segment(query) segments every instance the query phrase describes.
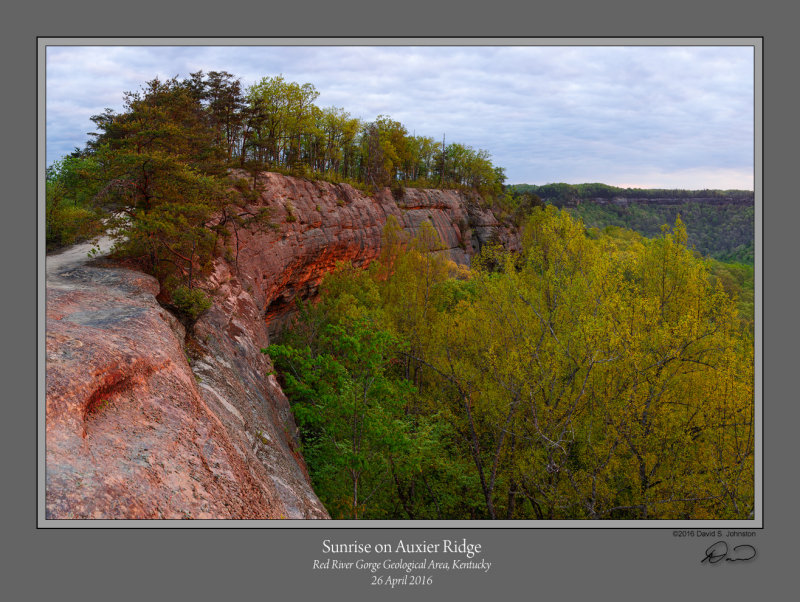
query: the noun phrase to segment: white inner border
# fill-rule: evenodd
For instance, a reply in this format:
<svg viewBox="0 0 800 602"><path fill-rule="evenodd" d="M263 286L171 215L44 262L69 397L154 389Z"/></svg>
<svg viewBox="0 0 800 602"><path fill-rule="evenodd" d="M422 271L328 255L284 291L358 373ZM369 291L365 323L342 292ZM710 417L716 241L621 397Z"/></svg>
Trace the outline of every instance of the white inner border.
<svg viewBox="0 0 800 602"><path fill-rule="evenodd" d="M37 477L37 526L41 528L154 528L428 528L609 528L763 529L763 368L762 364L763 338L762 310L763 296L763 235L763 101L763 40L759 38L636 38L300 38L66 38L50 37L37 39L37 127L37 200L38 204L37 297ZM755 438L754 445L755 503L754 520L698 520L684 521L662 520L604 520L600 521L580 520L372 520L368 521L346 520L319 521L315 520L104 520L46 520L45 515L45 367L45 206L46 130L45 107L47 46L745 46L754 48L754 141L755 244L754 267L755 318L754 337Z"/></svg>

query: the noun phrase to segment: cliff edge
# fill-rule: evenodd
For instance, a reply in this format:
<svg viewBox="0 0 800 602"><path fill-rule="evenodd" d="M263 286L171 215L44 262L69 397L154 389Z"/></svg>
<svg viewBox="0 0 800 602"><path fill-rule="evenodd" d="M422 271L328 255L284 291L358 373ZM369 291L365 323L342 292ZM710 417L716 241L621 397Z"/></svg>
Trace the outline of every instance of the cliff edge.
<svg viewBox="0 0 800 602"><path fill-rule="evenodd" d="M490 239L513 249L519 246L515 231L503 226L469 194L457 191L423 190L382 191L370 197L351 187L263 173L256 178L252 209L268 206L274 226L261 232L239 231L238 252L217 260L203 285L214 302L187 333L182 324L157 302L158 282L145 274L87 258L88 244L47 258L46 370L46 518L51 519L84 518L139 519L308 519L329 517L313 491L298 444L297 431L289 404L260 349L269 345L269 329L281 324L290 313L295 299L312 297L324 276L341 260L365 266L380 254L382 229L391 215L412 235L428 219L442 238L443 250L453 262L464 263ZM239 177L254 179L242 171Z"/></svg>

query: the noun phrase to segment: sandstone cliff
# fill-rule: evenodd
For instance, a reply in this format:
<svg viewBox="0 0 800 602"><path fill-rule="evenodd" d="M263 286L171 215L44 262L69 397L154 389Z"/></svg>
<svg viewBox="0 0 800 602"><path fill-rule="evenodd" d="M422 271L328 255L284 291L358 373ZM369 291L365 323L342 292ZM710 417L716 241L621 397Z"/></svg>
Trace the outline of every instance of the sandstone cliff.
<svg viewBox="0 0 800 602"><path fill-rule="evenodd" d="M481 208L477 199L466 193L450 190L427 190L405 189L397 196L387 188L372 196L367 196L347 184L337 185L288 177L272 173L263 173L256 179L257 205L269 207L276 229L260 233L241 232L238 259L239 275L264 311L265 319L275 327L293 306L294 298L312 296L323 276L332 270L338 261L349 261L363 267L379 255L383 229L389 216L394 216L411 237L425 220L429 221L441 237L445 254L456 263L467 264L480 247L493 239L512 249L518 248L518 240L513 231L499 224L492 213ZM240 171L239 176L244 179L248 176Z"/></svg>
<svg viewBox="0 0 800 602"><path fill-rule="evenodd" d="M182 325L156 301L159 286L153 278L137 272L85 260L88 245L47 259L46 517L54 518L328 518L312 489L298 448L296 428L288 403L260 349L268 344L269 330L288 316L296 297L312 297L323 276L342 260L364 266L379 255L383 226L392 214L411 235L428 219L442 238L445 253L456 262L467 263L480 246L493 239L513 249L519 244L514 232L498 224L493 215L463 192L407 189L396 195L387 189L370 198L351 187L263 173L256 179L257 205L269 207L275 228L260 232L240 232L237 261L219 258L204 285L214 303L187 335Z"/></svg>

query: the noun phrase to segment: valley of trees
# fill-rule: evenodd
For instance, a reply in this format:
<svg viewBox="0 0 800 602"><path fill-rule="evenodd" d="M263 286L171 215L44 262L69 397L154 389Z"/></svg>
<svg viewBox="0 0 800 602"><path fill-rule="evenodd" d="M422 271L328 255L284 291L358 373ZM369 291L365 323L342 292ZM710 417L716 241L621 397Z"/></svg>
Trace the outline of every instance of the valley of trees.
<svg viewBox="0 0 800 602"><path fill-rule="evenodd" d="M323 282L318 303L303 306L293 329L269 349L301 429L304 452L316 491L334 518L477 519L744 519L751 517L754 492L753 341L750 316L739 316L735 301L705 262L686 247L686 229L680 221L651 241L626 230L593 237L567 213L550 206L533 209L524 225L524 252L516 257L488 247L470 271L429 252L440 245L434 229L424 226L415 240L404 240L396 223L387 224L382 256L365 272L343 264Z"/></svg>

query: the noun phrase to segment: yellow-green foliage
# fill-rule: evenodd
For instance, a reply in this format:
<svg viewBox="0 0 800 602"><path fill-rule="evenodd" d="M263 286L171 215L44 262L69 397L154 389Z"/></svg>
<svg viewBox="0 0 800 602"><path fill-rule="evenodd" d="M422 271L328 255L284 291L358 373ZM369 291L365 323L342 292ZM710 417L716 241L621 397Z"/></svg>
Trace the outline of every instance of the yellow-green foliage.
<svg viewBox="0 0 800 602"><path fill-rule="evenodd" d="M185 286L178 286L172 293L173 302L179 311L187 316L192 320L196 320L201 314L211 307L211 301L203 290L196 288L190 289Z"/></svg>
<svg viewBox="0 0 800 602"><path fill-rule="evenodd" d="M61 206L47 212L46 227L46 239L49 248L56 248L70 245L83 238L88 238L99 231L97 213L88 208L77 206Z"/></svg>
<svg viewBox="0 0 800 602"><path fill-rule="evenodd" d="M726 292L736 300L740 317L752 330L754 315L754 266L738 263L726 263L710 260L710 273L718 280Z"/></svg>
<svg viewBox="0 0 800 602"><path fill-rule="evenodd" d="M93 160L73 157L67 157L55 163L47 170L46 189L46 242L48 249L70 245L82 239L91 238L102 231L101 214L91 204L90 199L96 193L97 185L92 176L97 167Z"/></svg>
<svg viewBox="0 0 800 602"><path fill-rule="evenodd" d="M451 518L615 519L748 518L753 509L753 341L721 276L711 276L709 265L686 247L686 229L679 220L653 241L618 230L588 236L583 226L565 212L549 207L534 210L524 228L522 254L514 257L495 248L487 250L470 274L459 273L437 252L435 233L423 227L414 240L405 242L395 224L388 224L380 263L367 274L339 271L337 285L324 290L321 303L334 308L336 296L349 315L368 316L403 342L393 363L396 375L416 386L406 412L448 427L436 440L442 465L456 461L470 478L457 493L432 472L418 475L414 486L440 492L427 503L448 501ZM461 495L469 504L452 501Z"/></svg>

